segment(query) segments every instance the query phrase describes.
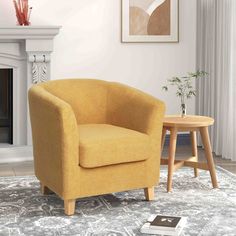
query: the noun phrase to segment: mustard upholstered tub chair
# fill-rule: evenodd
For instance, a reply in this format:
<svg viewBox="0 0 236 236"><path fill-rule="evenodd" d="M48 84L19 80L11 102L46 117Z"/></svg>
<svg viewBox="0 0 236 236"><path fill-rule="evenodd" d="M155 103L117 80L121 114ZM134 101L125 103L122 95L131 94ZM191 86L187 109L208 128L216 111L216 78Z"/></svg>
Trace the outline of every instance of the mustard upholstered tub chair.
<svg viewBox="0 0 236 236"><path fill-rule="evenodd" d="M35 173L41 184L42 193L46 194L50 190L56 193L64 200L65 214L73 216L75 209L75 203L77 198L135 189L144 188L146 199L151 201L154 197L154 186L159 182L160 155L162 126L165 107L162 102L140 91L118 83L86 79L69 79L67 80L57 80L35 85L29 90L29 101L32 130Z"/></svg>

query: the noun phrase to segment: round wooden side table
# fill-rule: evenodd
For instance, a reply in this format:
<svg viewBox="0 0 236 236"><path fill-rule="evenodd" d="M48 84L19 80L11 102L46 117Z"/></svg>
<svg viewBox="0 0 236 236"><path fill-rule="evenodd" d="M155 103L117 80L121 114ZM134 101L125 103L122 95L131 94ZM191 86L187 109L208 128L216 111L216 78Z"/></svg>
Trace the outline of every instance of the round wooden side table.
<svg viewBox="0 0 236 236"><path fill-rule="evenodd" d="M184 166L193 167L195 176L196 178L198 175L198 169L208 170L210 172L213 188L218 188L217 180L216 175L211 146L208 130L208 126L214 125L214 119L209 117L199 116L187 116L183 118L179 116L166 116L163 123L162 144L162 150L164 145L165 137L167 130L170 131L169 158L161 158L161 164L163 165L167 164L168 166L167 192L170 192L172 189L172 179L174 171ZM175 160L176 145L177 137L177 133L180 131L189 131L191 136L192 150L192 157L185 160ZM202 141L205 151L205 155L207 162L198 162L197 142L196 131L200 131Z"/></svg>

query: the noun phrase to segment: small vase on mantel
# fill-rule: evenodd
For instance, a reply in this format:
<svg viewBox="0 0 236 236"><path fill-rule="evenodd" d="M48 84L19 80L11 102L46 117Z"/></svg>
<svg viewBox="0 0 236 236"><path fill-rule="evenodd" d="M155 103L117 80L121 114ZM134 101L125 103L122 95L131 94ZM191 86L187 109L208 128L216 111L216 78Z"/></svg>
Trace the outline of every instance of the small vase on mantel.
<svg viewBox="0 0 236 236"><path fill-rule="evenodd" d="M29 26L30 24L30 19L32 8L33 7L29 7L28 2L28 0L13 0L13 2L16 14L18 25L23 26Z"/></svg>

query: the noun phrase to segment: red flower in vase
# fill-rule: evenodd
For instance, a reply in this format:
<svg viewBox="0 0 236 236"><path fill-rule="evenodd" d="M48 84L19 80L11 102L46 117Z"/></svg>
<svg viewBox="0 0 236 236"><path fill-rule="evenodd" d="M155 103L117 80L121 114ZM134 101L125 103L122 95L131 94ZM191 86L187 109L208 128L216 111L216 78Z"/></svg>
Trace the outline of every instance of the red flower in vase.
<svg viewBox="0 0 236 236"><path fill-rule="evenodd" d="M13 0L14 5L16 13L17 20L19 25L23 25L27 26L30 25L30 16L32 8L33 7L29 7L28 2L28 0Z"/></svg>

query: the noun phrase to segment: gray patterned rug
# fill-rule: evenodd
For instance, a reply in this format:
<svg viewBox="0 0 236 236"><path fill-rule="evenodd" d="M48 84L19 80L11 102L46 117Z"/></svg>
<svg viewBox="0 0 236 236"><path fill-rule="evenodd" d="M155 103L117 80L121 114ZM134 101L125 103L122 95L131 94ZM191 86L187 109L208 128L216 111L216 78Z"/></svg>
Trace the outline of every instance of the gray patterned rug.
<svg viewBox="0 0 236 236"><path fill-rule="evenodd" d="M42 196L39 191L39 183L35 177L4 177L0 178L0 236L60 236L64 235L75 236L90 236L94 235L109 236L122 236L141 235L139 229L148 217L152 214L180 215L188 217L188 222L182 234L183 235L201 235L205 236L209 235L216 236L220 235L231 236L236 235L236 176L228 172L221 168L217 168L217 173L220 189L212 190L209 173L205 171L200 171L200 177L193 179L193 170L186 168L181 169L174 174L173 193L166 193L166 169L162 168L160 185L155 188L156 198L154 202L148 202L144 201L144 195L142 190L138 190L94 197L86 198L78 200L76 206L76 215L69 217L64 216L63 209L63 201L55 195L46 196Z"/></svg>

